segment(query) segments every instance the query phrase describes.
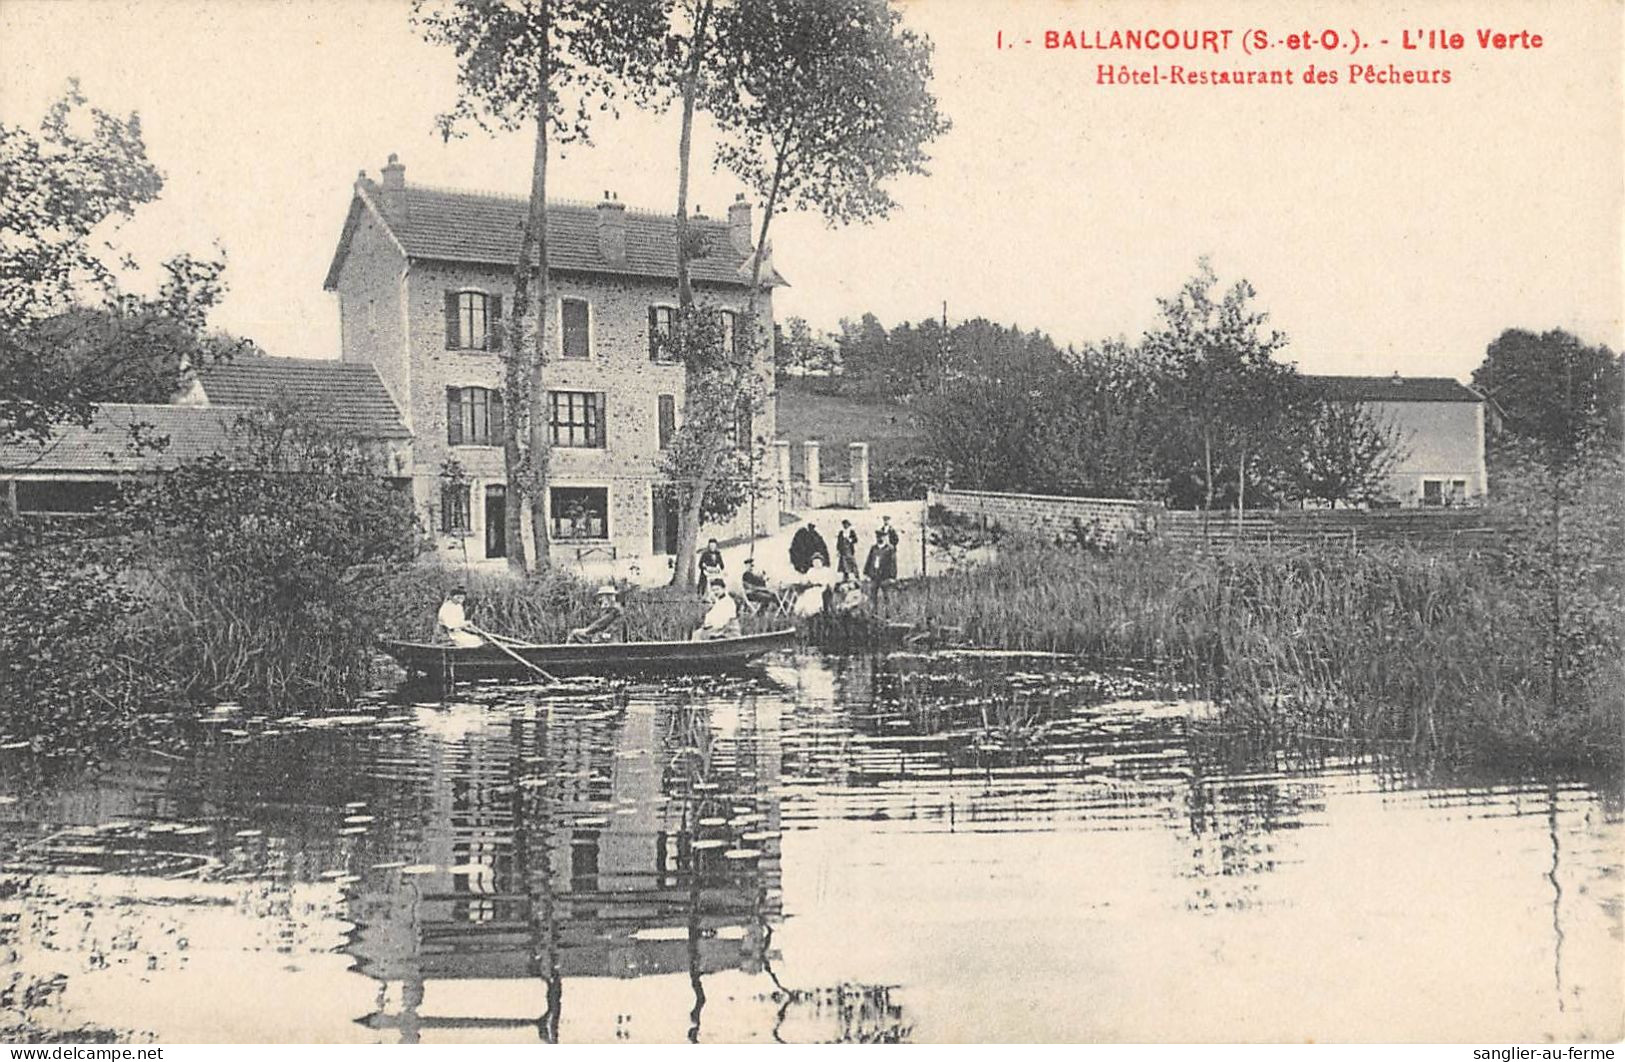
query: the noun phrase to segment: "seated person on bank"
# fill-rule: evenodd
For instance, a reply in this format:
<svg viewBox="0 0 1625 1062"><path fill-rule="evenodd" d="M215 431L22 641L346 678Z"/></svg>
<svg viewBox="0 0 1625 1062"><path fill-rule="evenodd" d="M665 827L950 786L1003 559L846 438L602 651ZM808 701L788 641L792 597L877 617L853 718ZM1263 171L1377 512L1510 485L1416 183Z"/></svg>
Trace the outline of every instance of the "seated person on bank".
<svg viewBox="0 0 1625 1062"><path fill-rule="evenodd" d="M467 619L464 604L466 597L466 591L462 586L452 588L437 613L437 625L440 635L458 647L477 647L484 644L484 640L473 632Z"/></svg>
<svg viewBox="0 0 1625 1062"><path fill-rule="evenodd" d="M589 625L571 630L566 638L568 643L605 643L625 640L625 611L618 599L618 593L614 585L604 584L597 589L599 613Z"/></svg>
<svg viewBox="0 0 1625 1062"><path fill-rule="evenodd" d="M868 602L863 592L861 581L855 577L849 577L837 584L832 593L832 609L838 613L847 613L861 610Z"/></svg>
<svg viewBox="0 0 1625 1062"><path fill-rule="evenodd" d="M758 607L776 605L778 598L768 587L768 578L755 568L753 559L747 557L744 561L744 568L741 578L742 591L747 602Z"/></svg>
<svg viewBox="0 0 1625 1062"><path fill-rule="evenodd" d="M694 631L691 641L713 640L740 636L741 630L737 604L721 580L714 580L710 585L707 592L708 609L700 627Z"/></svg>

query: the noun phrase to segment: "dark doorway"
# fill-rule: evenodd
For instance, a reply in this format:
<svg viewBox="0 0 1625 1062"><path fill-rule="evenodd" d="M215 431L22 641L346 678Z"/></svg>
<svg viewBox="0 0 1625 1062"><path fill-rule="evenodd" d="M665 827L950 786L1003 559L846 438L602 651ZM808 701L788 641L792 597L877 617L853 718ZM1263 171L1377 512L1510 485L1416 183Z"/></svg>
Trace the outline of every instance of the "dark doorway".
<svg viewBox="0 0 1625 1062"><path fill-rule="evenodd" d="M668 492L657 488L652 492L652 550L655 555L669 555L675 553L678 534L678 508Z"/></svg>
<svg viewBox="0 0 1625 1062"><path fill-rule="evenodd" d="M506 494L504 485L488 485L485 491L485 538L487 558L502 558L506 556Z"/></svg>

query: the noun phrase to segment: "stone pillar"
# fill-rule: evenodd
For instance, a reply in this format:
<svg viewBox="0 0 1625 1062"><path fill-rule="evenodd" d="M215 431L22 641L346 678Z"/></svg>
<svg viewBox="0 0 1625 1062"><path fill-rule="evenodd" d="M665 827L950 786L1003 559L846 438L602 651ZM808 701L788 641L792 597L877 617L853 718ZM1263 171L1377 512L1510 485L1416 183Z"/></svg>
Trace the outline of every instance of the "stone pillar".
<svg viewBox="0 0 1625 1062"><path fill-rule="evenodd" d="M869 492L869 469L868 444L864 442L851 442L849 446L849 475L851 490L849 505L854 508L868 508L870 499Z"/></svg>
<svg viewBox="0 0 1625 1062"><path fill-rule="evenodd" d="M818 440L809 439L803 442L804 470L804 477L810 489L816 489L821 480L820 459L820 444Z"/></svg>
<svg viewBox="0 0 1625 1062"><path fill-rule="evenodd" d="M788 439L775 439L773 444L775 477L777 486L782 498L782 505L790 506L792 472L791 445Z"/></svg>

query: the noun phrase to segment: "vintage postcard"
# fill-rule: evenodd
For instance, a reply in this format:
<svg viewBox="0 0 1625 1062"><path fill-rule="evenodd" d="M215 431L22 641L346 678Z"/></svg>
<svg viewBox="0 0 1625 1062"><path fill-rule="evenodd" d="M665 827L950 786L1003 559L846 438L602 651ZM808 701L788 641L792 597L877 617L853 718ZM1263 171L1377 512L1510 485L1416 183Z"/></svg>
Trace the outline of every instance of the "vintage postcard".
<svg viewBox="0 0 1625 1062"><path fill-rule="evenodd" d="M1625 10L1618 1L1213 0L0 0L0 1040L19 1058L159 1057L175 1045L758 1043L1433 1044L1480 1059L1607 1059L1625 1032L1625 277ZM131 1055L26 1054L66 1044L130 1047Z"/></svg>

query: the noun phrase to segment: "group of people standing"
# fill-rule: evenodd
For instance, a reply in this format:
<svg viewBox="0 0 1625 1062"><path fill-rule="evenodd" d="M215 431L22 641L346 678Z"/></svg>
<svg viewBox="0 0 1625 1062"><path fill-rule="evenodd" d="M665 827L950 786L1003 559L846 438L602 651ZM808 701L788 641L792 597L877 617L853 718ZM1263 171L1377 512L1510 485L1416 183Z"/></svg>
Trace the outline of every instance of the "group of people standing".
<svg viewBox="0 0 1625 1062"><path fill-rule="evenodd" d="M840 578L867 579L877 590L897 578L897 551L901 537L888 516L883 516L860 573L857 561L859 537L850 520L843 519L836 535L836 569ZM817 562L828 566L831 560L827 544L814 523L809 522L793 535L789 551L790 564L798 573L807 574Z"/></svg>

